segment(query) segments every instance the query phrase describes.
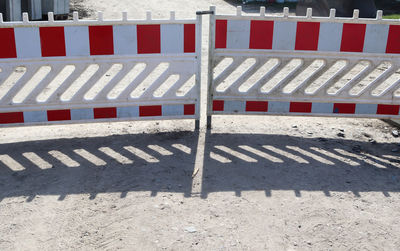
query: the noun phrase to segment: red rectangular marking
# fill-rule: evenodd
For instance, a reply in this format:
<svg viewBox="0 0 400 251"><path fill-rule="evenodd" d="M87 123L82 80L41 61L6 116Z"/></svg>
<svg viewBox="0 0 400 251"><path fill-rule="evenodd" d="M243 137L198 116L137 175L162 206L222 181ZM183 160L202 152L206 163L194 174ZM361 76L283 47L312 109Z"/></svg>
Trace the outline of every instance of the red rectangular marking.
<svg viewBox="0 0 400 251"><path fill-rule="evenodd" d="M268 112L268 102L266 101L246 101L246 112Z"/></svg>
<svg viewBox="0 0 400 251"><path fill-rule="evenodd" d="M356 104L352 103L334 103L333 113L348 114L355 114Z"/></svg>
<svg viewBox="0 0 400 251"><path fill-rule="evenodd" d="M137 25L137 42L138 52L139 54L160 53L161 51L161 40L160 25Z"/></svg>
<svg viewBox="0 0 400 251"><path fill-rule="evenodd" d="M364 43L365 38L366 24L362 24L344 23L343 25L343 29L341 45L341 51L346 52L361 52L363 51Z"/></svg>
<svg viewBox="0 0 400 251"><path fill-rule="evenodd" d="M23 112L12 112L8 113L0 113L0 124L4 124L19 123L24 123L24 121Z"/></svg>
<svg viewBox="0 0 400 251"><path fill-rule="evenodd" d="M195 104L185 104L184 107L184 115L194 115L195 113Z"/></svg>
<svg viewBox="0 0 400 251"><path fill-rule="evenodd" d="M216 24L215 43L215 48L226 48L227 40L227 20L216 20Z"/></svg>
<svg viewBox="0 0 400 251"><path fill-rule="evenodd" d="M400 107L400 105L388 105L378 104L377 113L377 114L382 115L399 115Z"/></svg>
<svg viewBox="0 0 400 251"><path fill-rule="evenodd" d="M111 26L89 26L90 53L92 55L113 55L114 53L113 36L113 27Z"/></svg>
<svg viewBox="0 0 400 251"><path fill-rule="evenodd" d="M400 25L390 25L389 28L388 38L387 42L386 53L400 53Z"/></svg>
<svg viewBox="0 0 400 251"><path fill-rule="evenodd" d="M71 113L69 109L65 110L49 110L47 111L47 115L48 121L60 121L71 120Z"/></svg>
<svg viewBox="0 0 400 251"><path fill-rule="evenodd" d="M184 53L194 53L196 49L195 47L196 45L196 28L195 24L184 24Z"/></svg>
<svg viewBox="0 0 400 251"><path fill-rule="evenodd" d="M297 25L296 39L295 50L314 50L314 51L318 49L319 35L320 27L320 23L318 22L298 22Z"/></svg>
<svg viewBox="0 0 400 251"><path fill-rule="evenodd" d="M312 109L312 103L310 102L291 102L290 105L290 112L297 113L311 113Z"/></svg>
<svg viewBox="0 0 400 251"><path fill-rule="evenodd" d="M140 106L139 109L139 116L143 117L148 116L162 116L162 106L160 105L155 105L153 106Z"/></svg>
<svg viewBox="0 0 400 251"><path fill-rule="evenodd" d="M64 31L64 27L40 27L39 31L40 31L41 50L42 54L43 57L64 56L66 56L65 39Z"/></svg>
<svg viewBox="0 0 400 251"><path fill-rule="evenodd" d="M272 49L273 37L274 25L274 21L269 21L253 20L251 21L250 34L250 41L249 48L252 49Z"/></svg>
<svg viewBox="0 0 400 251"><path fill-rule="evenodd" d="M213 111L224 111L224 101L222 100L214 100L213 103Z"/></svg>
<svg viewBox="0 0 400 251"><path fill-rule="evenodd" d="M117 116L117 109L114 107L108 107L106 108L94 108L94 119L99 119L112 118L116 118Z"/></svg>
<svg viewBox="0 0 400 251"><path fill-rule="evenodd" d="M17 57L15 41L14 29L12 28L0 28L0 58L15 58Z"/></svg>

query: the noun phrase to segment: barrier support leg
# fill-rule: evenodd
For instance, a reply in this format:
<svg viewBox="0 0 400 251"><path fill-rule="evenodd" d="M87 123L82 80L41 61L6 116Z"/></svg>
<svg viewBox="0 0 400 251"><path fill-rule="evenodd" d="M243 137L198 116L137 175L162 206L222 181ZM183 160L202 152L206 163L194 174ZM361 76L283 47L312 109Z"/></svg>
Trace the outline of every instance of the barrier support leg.
<svg viewBox="0 0 400 251"><path fill-rule="evenodd" d="M200 121L201 120L197 119L195 121L195 131L199 131L200 129Z"/></svg>
<svg viewBox="0 0 400 251"><path fill-rule="evenodd" d="M207 117L207 129L211 129L212 125L212 116L210 115L208 116Z"/></svg>

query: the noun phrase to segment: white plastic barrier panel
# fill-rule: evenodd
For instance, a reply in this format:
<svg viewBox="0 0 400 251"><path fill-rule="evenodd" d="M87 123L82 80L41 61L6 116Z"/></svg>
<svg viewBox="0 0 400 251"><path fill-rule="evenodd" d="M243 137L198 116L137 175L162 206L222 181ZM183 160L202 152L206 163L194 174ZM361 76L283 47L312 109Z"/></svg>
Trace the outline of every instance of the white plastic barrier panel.
<svg viewBox="0 0 400 251"><path fill-rule="evenodd" d="M200 91L201 19L193 20L176 20L172 11L169 20L152 20L151 13L147 13L147 20L129 20L125 12L121 20L104 21L100 12L97 20L78 20L78 15L74 12L74 19L70 21L54 21L53 13L49 13L49 22L30 22L25 12L22 22L3 22L0 18L0 126L31 124L78 123L101 121L130 120L191 119L199 120Z"/></svg>
<svg viewBox="0 0 400 251"><path fill-rule="evenodd" d="M208 115L208 125L211 126L211 114L289 115L363 117L370 118L399 118L400 102L400 22L396 20L382 20L382 11L378 11L376 19L359 19L357 9L352 18L335 18L335 10L331 10L330 17L313 17L310 8L305 17L289 16L289 10L285 8L283 14L278 16L266 16L264 6L258 15L243 15L239 6L236 15L211 15L210 28ZM215 13L215 6L210 9Z"/></svg>

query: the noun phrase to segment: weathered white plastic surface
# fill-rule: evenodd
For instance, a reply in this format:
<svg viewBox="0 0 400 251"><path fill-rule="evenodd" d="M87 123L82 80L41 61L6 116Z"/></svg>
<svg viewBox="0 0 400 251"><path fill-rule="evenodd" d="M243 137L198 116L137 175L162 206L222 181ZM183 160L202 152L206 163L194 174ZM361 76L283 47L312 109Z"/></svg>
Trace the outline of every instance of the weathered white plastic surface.
<svg viewBox="0 0 400 251"><path fill-rule="evenodd" d="M305 17L290 16L286 7L282 15L277 16L267 16L263 6L258 15L243 15L239 6L236 15L212 15L210 21L210 43L208 115L217 114L249 114L245 107L247 101L269 101L287 103L289 107L291 102L324 103L347 103L367 105L371 104L378 106L392 105L396 106L400 104L400 70L400 55L386 51L388 40L389 26L400 25L399 20L382 20L382 11L378 11L376 19L358 19L358 10L354 10L354 18L335 18L335 10L331 10L331 17L313 17L311 8ZM250 21L274 21L273 38L271 48L267 49L249 49ZM366 29L363 47L360 52L349 52L341 51L342 24L366 24ZM296 22L306 23L311 22L320 23L318 47L313 50L307 50L295 49L296 43ZM358 114L351 114L332 111L328 113L301 112L291 113L288 108L272 113L276 115L342 116L398 118L400 114L379 114L374 110ZM226 28L226 45L216 49L216 20L222 20L227 23ZM225 109L220 107L213 110L213 101L221 102L225 101ZM266 114L270 112L249 112L253 114ZM236 110L233 106L244 106ZM210 9L215 12L215 6Z"/></svg>
<svg viewBox="0 0 400 251"><path fill-rule="evenodd" d="M16 36L27 36L19 41L26 42L26 46L18 46L17 40L17 58L0 59L0 113L92 108L101 107L125 107L129 106L174 105L195 104L196 110L192 116L157 116L153 119L168 119L199 118L200 92L201 19L193 20L176 20L174 11L169 20L153 20L149 11L146 20L129 20L127 14L123 13L121 20L104 20L101 12L96 20L79 20L77 13L74 13L74 19L70 21L54 21L53 13L49 13L49 21L30 22L25 12L22 22L4 22L0 19L0 28L14 28ZM88 55L88 49L84 46L68 47L68 43L77 45L76 40L87 40L87 26L114 26L114 34L119 33L123 37L124 27L134 27L140 25L160 25L162 34L164 26L168 28L188 24L196 24L196 51L192 53L185 53L176 49L177 44L168 44L168 34L162 37L161 52L153 54L138 54L134 42L127 44L128 39L120 39L114 36L114 55ZM60 57L42 57L35 44L40 43L31 38L28 33L39 27L64 27L66 35L69 30L75 34L75 39L68 41L71 37L65 36L66 50L66 56ZM79 35L80 27L86 28L86 36ZM132 120L151 119L150 117L137 117ZM174 30L165 31L174 34Z"/></svg>

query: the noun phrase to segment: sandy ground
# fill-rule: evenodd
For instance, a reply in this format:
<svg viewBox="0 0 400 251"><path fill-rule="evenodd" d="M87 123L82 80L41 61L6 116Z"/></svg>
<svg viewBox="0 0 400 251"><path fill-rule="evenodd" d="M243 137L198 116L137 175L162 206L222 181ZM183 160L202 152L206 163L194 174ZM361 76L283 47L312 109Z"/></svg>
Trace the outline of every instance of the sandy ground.
<svg viewBox="0 0 400 251"><path fill-rule="evenodd" d="M5 128L0 129L0 250L114 250L118 249L129 250L397 250L400 245L400 172L399 139L392 136L393 127L379 120L357 119L275 117L227 117L215 116L212 131L206 131L202 119L202 131L194 132L194 121L131 122L60 126ZM86 9L104 11L105 18L118 18L121 11L128 11L134 17L144 17L144 10L152 10L154 16L167 17L169 10L177 10L177 17L193 17L194 11L205 9L212 3L225 13L234 13L234 7L225 1L139 1L134 5L129 1L108 1L88 0L81 6ZM247 11L253 11L256 7L249 7Z"/></svg>

